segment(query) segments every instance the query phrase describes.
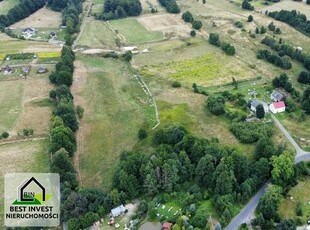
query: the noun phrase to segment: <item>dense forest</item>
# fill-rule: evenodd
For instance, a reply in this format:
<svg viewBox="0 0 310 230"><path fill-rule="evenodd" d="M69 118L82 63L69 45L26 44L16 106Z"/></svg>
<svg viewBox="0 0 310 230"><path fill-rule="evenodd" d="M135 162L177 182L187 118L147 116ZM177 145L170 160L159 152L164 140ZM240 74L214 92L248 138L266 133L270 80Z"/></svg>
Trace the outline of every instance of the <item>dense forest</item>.
<svg viewBox="0 0 310 230"><path fill-rule="evenodd" d="M46 2L45 0L21 0L19 4L15 5L13 8L8 11L7 15L0 15L0 29L3 30L4 28L9 26L27 17L36 11L44 6L45 6Z"/></svg>
<svg viewBox="0 0 310 230"><path fill-rule="evenodd" d="M109 20L113 19L124 18L128 16L138 16L142 12L142 8L140 0L131 0L127 1L121 0L108 0L104 2L104 13L98 17L98 19L105 20Z"/></svg>
<svg viewBox="0 0 310 230"><path fill-rule="evenodd" d="M159 0L160 4L164 7L166 8L169 13L180 13L180 9L178 5L175 0Z"/></svg>
<svg viewBox="0 0 310 230"><path fill-rule="evenodd" d="M269 12L268 15L269 16L275 19L286 23L307 35L310 36L310 23L306 16L306 15L300 13L295 10L290 11L286 10L283 10L279 11Z"/></svg>

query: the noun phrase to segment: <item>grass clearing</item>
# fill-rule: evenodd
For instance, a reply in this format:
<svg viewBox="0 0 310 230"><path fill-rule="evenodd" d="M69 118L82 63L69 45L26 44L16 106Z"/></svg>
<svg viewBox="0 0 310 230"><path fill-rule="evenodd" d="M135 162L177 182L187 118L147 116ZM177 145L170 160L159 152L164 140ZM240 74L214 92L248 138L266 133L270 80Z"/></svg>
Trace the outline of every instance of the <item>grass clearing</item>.
<svg viewBox="0 0 310 230"><path fill-rule="evenodd" d="M78 59L73 86L73 91L76 103L82 106L85 110L84 116L81 122L81 126L83 142L83 150L79 157L79 162L82 182L82 186L89 187L99 187L105 189L110 189L113 174L118 162L118 158L121 152L130 150L138 141L137 133L139 128L147 121L149 114L145 114L145 107L149 107L145 94L135 78L134 78L130 68L127 64L119 60L111 59L96 58L81 56ZM151 116L155 116L154 112Z"/></svg>
<svg viewBox="0 0 310 230"><path fill-rule="evenodd" d="M86 25L83 33L77 44L79 46L85 46L93 48L105 48L110 49L116 46L115 41L116 36L114 33L103 21L91 19L92 18L87 18Z"/></svg>
<svg viewBox="0 0 310 230"><path fill-rule="evenodd" d="M48 160L47 149L48 141L44 140L37 141L29 141L25 142L8 144L4 145L0 145L0 154L1 158L0 165L0 227L4 226L3 213L3 209L4 201L3 203L4 185L4 177L5 173L15 173L38 172L42 173L49 172L49 164Z"/></svg>
<svg viewBox="0 0 310 230"><path fill-rule="evenodd" d="M310 196L309 192L310 188L310 179L308 176L307 178L301 181L299 180L297 185L290 190L288 194L287 198L283 199L279 207L278 212L281 218L286 219L291 219L295 220L298 218L300 218L303 225L305 225L310 217ZM299 217L297 217L295 212L296 208L298 202L301 202L302 206L303 214L303 216ZM290 197L294 197L291 200Z"/></svg>
<svg viewBox="0 0 310 230"><path fill-rule="evenodd" d="M161 40L165 37L161 31L150 31L145 28L137 19L131 18L127 18L125 19L113 20L109 22L111 26L125 37L125 42L127 45L132 44L136 44L134 45L155 41Z"/></svg>
<svg viewBox="0 0 310 230"><path fill-rule="evenodd" d="M2 0L4 1L0 2L0 15L6 15L11 8L12 8L20 2L19 0Z"/></svg>
<svg viewBox="0 0 310 230"><path fill-rule="evenodd" d="M10 26L12 28L23 28L27 27L42 28L58 28L61 24L61 13L59 12L52 11L52 10L45 7L43 7L28 17Z"/></svg>

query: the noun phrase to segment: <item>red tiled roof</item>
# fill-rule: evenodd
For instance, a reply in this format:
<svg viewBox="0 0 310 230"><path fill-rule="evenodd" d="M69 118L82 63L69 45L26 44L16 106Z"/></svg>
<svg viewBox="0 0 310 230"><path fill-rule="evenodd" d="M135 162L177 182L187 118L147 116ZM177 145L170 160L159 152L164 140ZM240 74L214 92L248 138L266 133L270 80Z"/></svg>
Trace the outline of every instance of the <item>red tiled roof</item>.
<svg viewBox="0 0 310 230"><path fill-rule="evenodd" d="M171 223L165 222L167 223L164 223L162 227L165 228L170 228L172 225L172 223Z"/></svg>
<svg viewBox="0 0 310 230"><path fill-rule="evenodd" d="M275 109L285 108L285 103L282 101L278 102L273 103Z"/></svg>

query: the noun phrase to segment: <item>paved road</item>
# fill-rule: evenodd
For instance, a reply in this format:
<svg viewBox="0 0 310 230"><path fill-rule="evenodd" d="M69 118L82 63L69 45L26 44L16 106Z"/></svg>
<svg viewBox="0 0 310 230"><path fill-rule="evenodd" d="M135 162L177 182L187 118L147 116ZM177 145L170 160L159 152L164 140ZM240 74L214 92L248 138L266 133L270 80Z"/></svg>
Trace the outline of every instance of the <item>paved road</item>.
<svg viewBox="0 0 310 230"><path fill-rule="evenodd" d="M248 203L241 211L238 215L234 217L230 224L224 229L229 230L236 230L243 223L249 223L254 215L254 212L258 204L260 199L264 194L266 190L266 189L270 183L270 181L268 181L257 193ZM273 119L275 123L281 131L295 148L296 152L295 161L294 159L295 164L299 162L304 161L310 160L310 152L307 152L301 149L296 142L287 131L279 121L272 113L271 116Z"/></svg>

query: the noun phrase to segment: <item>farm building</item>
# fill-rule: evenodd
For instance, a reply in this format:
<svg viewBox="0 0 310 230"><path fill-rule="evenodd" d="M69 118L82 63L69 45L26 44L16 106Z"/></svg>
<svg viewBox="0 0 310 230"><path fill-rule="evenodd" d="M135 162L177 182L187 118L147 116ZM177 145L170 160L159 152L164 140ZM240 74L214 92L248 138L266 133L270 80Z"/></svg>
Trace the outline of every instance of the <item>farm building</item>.
<svg viewBox="0 0 310 230"><path fill-rule="evenodd" d="M285 97L283 97L285 96L277 91L273 91L271 95L270 96L271 100L273 100L275 102L283 101Z"/></svg>
<svg viewBox="0 0 310 230"><path fill-rule="evenodd" d="M2 71L4 75L9 75L13 73L14 71L14 70L11 66L7 65L0 70Z"/></svg>
<svg viewBox="0 0 310 230"><path fill-rule="evenodd" d="M114 217L120 216L120 215L124 214L125 210L126 210L124 206L122 205L119 206L111 210L111 215Z"/></svg>
<svg viewBox="0 0 310 230"><path fill-rule="evenodd" d="M41 66L37 69L37 73L41 74L47 72L47 69L45 67Z"/></svg>
<svg viewBox="0 0 310 230"><path fill-rule="evenodd" d="M23 34L34 34L36 32L34 28L33 28L27 27L29 28L24 28L23 30Z"/></svg>
<svg viewBox="0 0 310 230"><path fill-rule="evenodd" d="M255 112L256 114L256 109L259 104L263 105L263 106L265 113L268 113L269 109L268 104L262 101L258 100L253 100L251 103L251 108L250 106L251 111Z"/></svg>
<svg viewBox="0 0 310 230"><path fill-rule="evenodd" d="M275 102L271 104L270 105L269 107L271 112L274 114L284 112L286 107L284 102L282 101L278 102Z"/></svg>

